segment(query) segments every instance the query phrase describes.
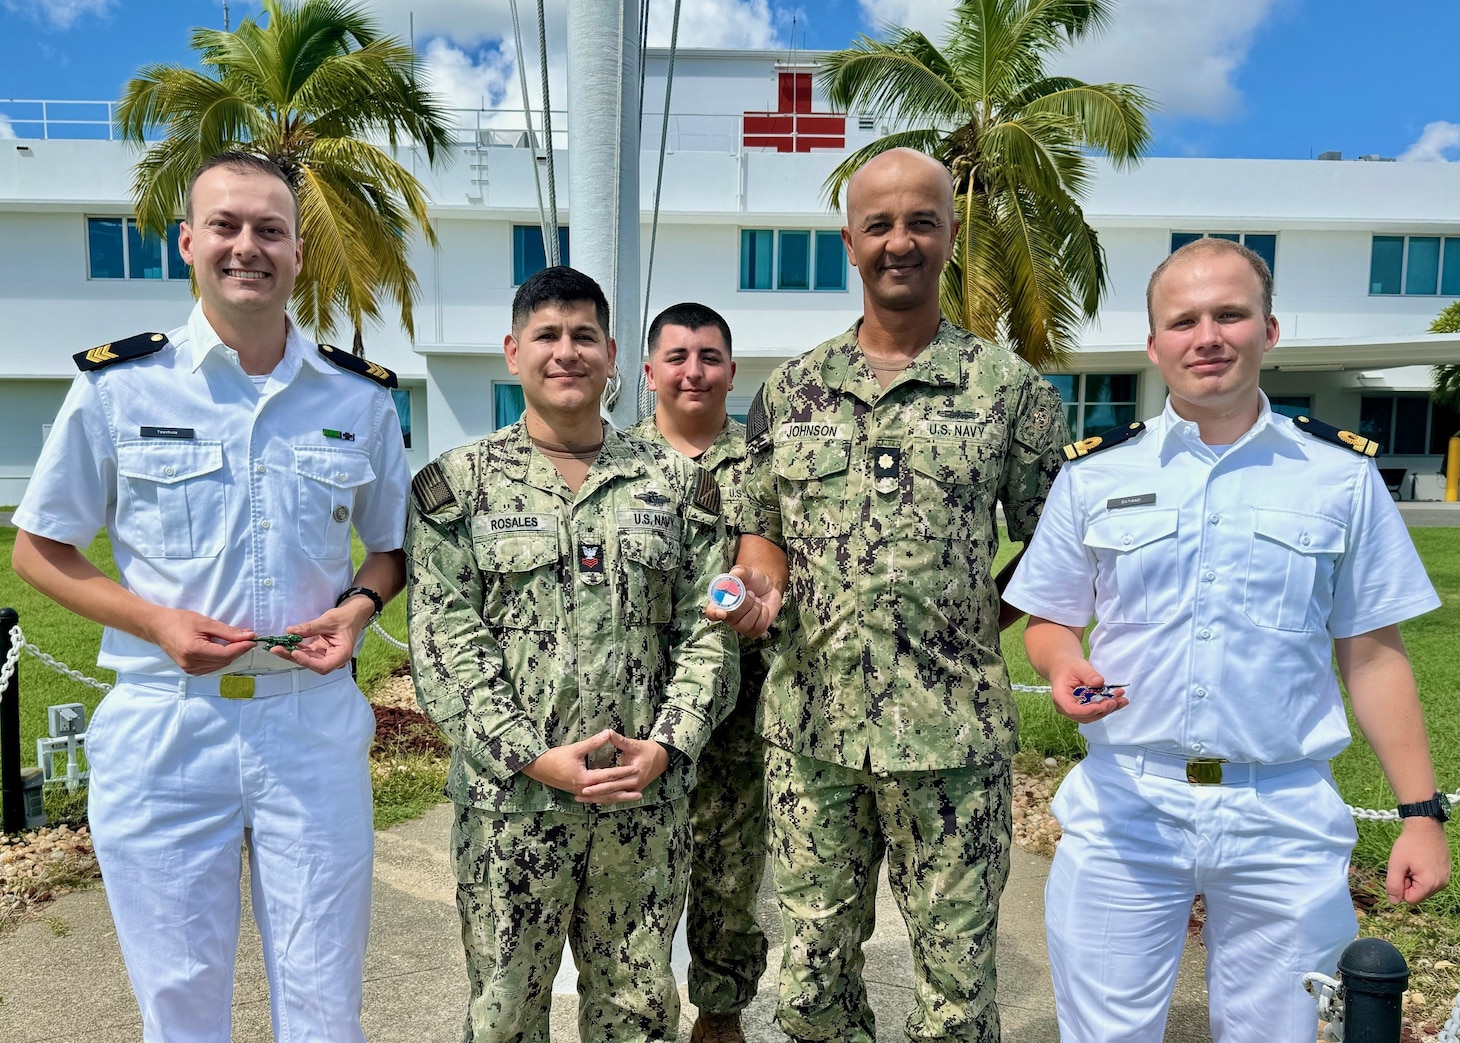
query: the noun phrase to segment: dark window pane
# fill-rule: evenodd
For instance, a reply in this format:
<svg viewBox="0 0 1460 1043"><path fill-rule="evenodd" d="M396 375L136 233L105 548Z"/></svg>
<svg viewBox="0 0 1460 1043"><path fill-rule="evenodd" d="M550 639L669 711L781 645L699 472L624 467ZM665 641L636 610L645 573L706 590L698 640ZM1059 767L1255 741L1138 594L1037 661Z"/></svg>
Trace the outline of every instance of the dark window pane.
<svg viewBox="0 0 1460 1043"><path fill-rule="evenodd" d="M1412 295L1433 295L1437 293L1440 244L1439 237L1410 237L1408 244L1408 264L1405 277L1405 293Z"/></svg>
<svg viewBox="0 0 1460 1043"><path fill-rule="evenodd" d="M1451 437L1460 433L1460 414L1440 405L1432 404L1432 416L1429 452L1433 454L1444 454L1448 452L1448 443Z"/></svg>
<svg viewBox="0 0 1460 1043"><path fill-rule="evenodd" d="M1290 417L1308 414L1311 410L1311 396L1285 396L1271 395L1269 401L1272 411Z"/></svg>
<svg viewBox="0 0 1460 1043"><path fill-rule="evenodd" d="M1088 401L1085 407L1085 419L1084 428L1086 434L1097 434L1127 424L1135 419L1135 404L1125 404L1097 403Z"/></svg>
<svg viewBox="0 0 1460 1043"><path fill-rule="evenodd" d="M399 421L405 449L411 448L411 438L412 424L410 391L406 389L390 389Z"/></svg>
<svg viewBox="0 0 1460 1043"><path fill-rule="evenodd" d="M1361 398L1361 403L1359 433L1364 437L1376 442L1380 447L1380 452L1388 452L1391 441L1393 404L1394 400L1391 396L1366 396Z"/></svg>
<svg viewBox="0 0 1460 1043"><path fill-rule="evenodd" d="M570 230L568 226L560 225L558 228L558 235L560 264L563 266L571 266L570 251ZM542 235L539 231L539 239Z"/></svg>
<svg viewBox="0 0 1460 1043"><path fill-rule="evenodd" d="M1078 405L1074 403L1066 403L1065 408L1067 426L1073 437L1078 438L1083 437L1083 433L1080 429L1077 421Z"/></svg>
<svg viewBox="0 0 1460 1043"><path fill-rule="evenodd" d="M1405 396L1396 398L1396 417L1392 453L1399 454L1423 454L1427 449L1426 434L1426 426L1429 402L1426 396Z"/></svg>
<svg viewBox="0 0 1460 1043"><path fill-rule="evenodd" d="M133 279L162 279L162 241L153 235L143 236L140 227L135 220L128 218L127 223L129 277Z"/></svg>
<svg viewBox="0 0 1460 1043"><path fill-rule="evenodd" d="M1134 402L1136 398L1136 377L1132 374L1087 374L1085 378L1085 398L1087 403L1097 403Z"/></svg>
<svg viewBox="0 0 1460 1043"><path fill-rule="evenodd" d="M123 223L121 218L90 218L88 222L89 273L91 278L102 279L120 279L125 277L123 258Z"/></svg>
<svg viewBox="0 0 1460 1043"><path fill-rule="evenodd" d="M779 238L779 262L778 289L810 289L810 233L805 231L781 231Z"/></svg>
<svg viewBox="0 0 1460 1043"><path fill-rule="evenodd" d="M742 230L740 256L740 289L771 289L773 234L770 230Z"/></svg>
<svg viewBox="0 0 1460 1043"><path fill-rule="evenodd" d="M1443 258L1443 265L1441 277L1441 294L1447 296L1460 296L1460 239L1447 237L1444 241Z"/></svg>
<svg viewBox="0 0 1460 1043"><path fill-rule="evenodd" d="M1236 243L1240 243L1241 239L1240 233L1222 232L1209 233L1209 238L1220 239Z"/></svg>
<svg viewBox="0 0 1460 1043"><path fill-rule="evenodd" d="M493 383L493 413L496 430L505 427L517 421L521 416L525 408L521 385L508 383Z"/></svg>
<svg viewBox="0 0 1460 1043"><path fill-rule="evenodd" d="M1249 234L1244 237L1244 244L1260 256L1267 264L1270 270L1275 273L1275 256L1276 234Z"/></svg>
<svg viewBox="0 0 1460 1043"><path fill-rule="evenodd" d="M1044 378L1055 387L1063 401L1069 403L1078 402L1078 384L1079 376L1074 374L1067 374L1063 375L1048 375Z"/></svg>
<svg viewBox="0 0 1460 1043"><path fill-rule="evenodd" d="M1171 253L1182 247L1203 237L1201 233L1195 233L1173 232L1171 235Z"/></svg>
<svg viewBox="0 0 1460 1043"><path fill-rule="evenodd" d="M846 286L846 256L839 232L819 231L815 234L816 250L815 289L820 290L844 290Z"/></svg>
<svg viewBox="0 0 1460 1043"><path fill-rule="evenodd" d="M1371 257L1370 294L1399 294L1401 290L1401 278L1403 259L1404 242L1403 237L1387 236L1374 236L1372 242Z"/></svg>
<svg viewBox="0 0 1460 1043"><path fill-rule="evenodd" d="M172 279L189 279L189 266L183 261L178 246L179 222L171 222L168 227L166 244L167 248L167 278Z"/></svg>
<svg viewBox="0 0 1460 1043"><path fill-rule="evenodd" d="M513 226L513 284L518 285L524 282L532 275L546 267L546 254L540 226Z"/></svg>

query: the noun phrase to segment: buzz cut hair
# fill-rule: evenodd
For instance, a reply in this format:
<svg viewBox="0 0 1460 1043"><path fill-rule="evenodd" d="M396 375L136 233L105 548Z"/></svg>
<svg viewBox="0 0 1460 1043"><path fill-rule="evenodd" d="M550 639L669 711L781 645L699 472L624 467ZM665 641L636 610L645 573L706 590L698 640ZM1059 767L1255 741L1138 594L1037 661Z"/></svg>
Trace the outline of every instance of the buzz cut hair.
<svg viewBox="0 0 1460 1043"><path fill-rule="evenodd" d="M708 327L714 327L720 332L728 355L733 354L731 333L727 322L718 312L706 305L695 302L682 302L666 308L653 319L647 335L647 353L651 358L657 349L663 330L666 326L679 326L694 331Z"/></svg>
<svg viewBox="0 0 1460 1043"><path fill-rule="evenodd" d="M1264 320L1272 316L1273 286L1273 275L1266 261L1250 248L1231 240L1212 237L1204 237L1187 243L1167 256L1153 271L1146 288L1146 304L1150 331L1154 332L1155 327L1153 303L1154 290L1159 280L1171 266L1181 260L1209 255L1225 254L1238 256L1250 266L1257 277L1260 285Z"/></svg>
<svg viewBox="0 0 1460 1043"><path fill-rule="evenodd" d="M237 149L211 155L197 169L189 180L184 197L184 218L190 225L193 221L193 200L195 185L201 176L214 168L223 167L240 174L262 174L278 178L288 190L293 204L294 230L297 236L299 231L301 212L297 186L280 165L267 157Z"/></svg>
<svg viewBox="0 0 1460 1043"><path fill-rule="evenodd" d="M567 266L556 266L542 269L521 284L513 299L511 319L513 335L519 335L535 311L545 306L558 306L588 302L594 305L596 319L605 338L610 337L610 314L608 302L599 284L586 274Z"/></svg>

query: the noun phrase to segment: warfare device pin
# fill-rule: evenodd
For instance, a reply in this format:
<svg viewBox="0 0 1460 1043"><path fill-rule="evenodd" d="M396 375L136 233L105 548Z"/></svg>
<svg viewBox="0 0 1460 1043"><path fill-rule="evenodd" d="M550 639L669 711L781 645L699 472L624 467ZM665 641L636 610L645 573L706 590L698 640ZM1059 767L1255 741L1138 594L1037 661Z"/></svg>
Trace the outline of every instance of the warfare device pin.
<svg viewBox="0 0 1460 1043"><path fill-rule="evenodd" d="M727 612L734 611L744 603L746 596L746 589L744 584L739 578L727 573L715 575L709 586L709 599L716 606Z"/></svg>
<svg viewBox="0 0 1460 1043"><path fill-rule="evenodd" d="M1127 684L1109 684L1100 686L1077 686L1072 693L1078 702L1082 704L1103 701L1114 697L1115 690L1127 688Z"/></svg>
<svg viewBox="0 0 1460 1043"><path fill-rule="evenodd" d="M275 636L260 636L253 639L261 648L271 648L275 646L282 646L291 651L295 650L305 640L304 635L290 634Z"/></svg>

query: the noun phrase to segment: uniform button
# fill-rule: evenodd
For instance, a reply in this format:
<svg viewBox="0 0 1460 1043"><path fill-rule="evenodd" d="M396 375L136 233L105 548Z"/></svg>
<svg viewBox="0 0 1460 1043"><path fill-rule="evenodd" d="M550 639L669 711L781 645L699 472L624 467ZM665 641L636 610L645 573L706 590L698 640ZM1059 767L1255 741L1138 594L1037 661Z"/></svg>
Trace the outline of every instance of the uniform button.
<svg viewBox="0 0 1460 1043"><path fill-rule="evenodd" d="M1213 525L1219 524L1221 516L1218 513L1214 513L1209 516L1209 523Z"/></svg>
<svg viewBox="0 0 1460 1043"><path fill-rule="evenodd" d="M164 475L170 477L175 474L175 468L172 466L165 466L163 470Z"/></svg>
<svg viewBox="0 0 1460 1043"><path fill-rule="evenodd" d="M1204 573L1203 577L1206 582L1214 582L1216 578L1216 572L1209 570Z"/></svg>
<svg viewBox="0 0 1460 1043"><path fill-rule="evenodd" d="M271 588L274 584L274 582L271 578L267 578L262 581L262 585L267 588Z"/></svg>
<svg viewBox="0 0 1460 1043"><path fill-rule="evenodd" d="M1204 686L1198 686L1193 693L1199 698L1205 698L1208 694L1208 689Z"/></svg>
<svg viewBox="0 0 1460 1043"><path fill-rule="evenodd" d="M1207 628L1203 628L1198 632L1198 636L1203 640L1208 640L1211 636L1211 631Z"/></svg>
<svg viewBox="0 0 1460 1043"><path fill-rule="evenodd" d="M271 529L271 522L268 520L264 520L260 523L260 527L265 530Z"/></svg>
<svg viewBox="0 0 1460 1043"><path fill-rule="evenodd" d="M1300 536L1300 541L1301 545L1306 546L1310 545L1311 539L1309 535L1305 533Z"/></svg>
<svg viewBox="0 0 1460 1043"><path fill-rule="evenodd" d="M258 474L264 474L268 471L264 464L261 463L255 466L255 472Z"/></svg>
<svg viewBox="0 0 1460 1043"><path fill-rule="evenodd" d="M1191 748L1194 753L1201 753L1204 749L1204 745L1198 741L1197 743L1193 743Z"/></svg>
<svg viewBox="0 0 1460 1043"><path fill-rule="evenodd" d="M1124 534L1121 541L1123 545L1130 545L1133 541L1133 536L1130 534Z"/></svg>
<svg viewBox="0 0 1460 1043"><path fill-rule="evenodd" d="M348 475L344 472L337 472L336 476L337 480L342 482L347 480Z"/></svg>

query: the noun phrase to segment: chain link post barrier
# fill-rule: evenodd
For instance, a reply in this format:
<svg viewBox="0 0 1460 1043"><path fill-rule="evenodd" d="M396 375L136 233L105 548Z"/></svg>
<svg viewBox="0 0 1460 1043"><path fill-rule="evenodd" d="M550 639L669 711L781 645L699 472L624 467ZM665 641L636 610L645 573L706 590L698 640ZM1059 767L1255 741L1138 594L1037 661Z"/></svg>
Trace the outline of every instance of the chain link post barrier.
<svg viewBox="0 0 1460 1043"><path fill-rule="evenodd" d="M1409 970L1405 959L1392 944L1382 939L1370 937L1356 940L1348 946L1338 960L1338 974L1341 985L1341 1000L1344 1009L1343 1036L1345 1043L1399 1043L1401 1038L1402 1000L1409 981Z"/></svg>
<svg viewBox="0 0 1460 1043"><path fill-rule="evenodd" d="M17 661L21 642L18 614L14 608L0 608L0 827L6 833L16 833L24 828L25 820L23 781L21 770L19 689Z"/></svg>

